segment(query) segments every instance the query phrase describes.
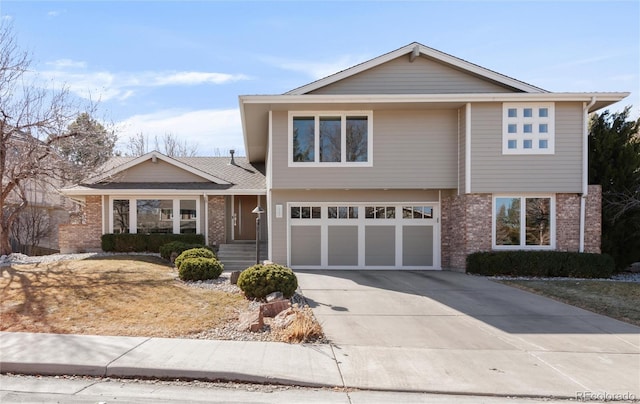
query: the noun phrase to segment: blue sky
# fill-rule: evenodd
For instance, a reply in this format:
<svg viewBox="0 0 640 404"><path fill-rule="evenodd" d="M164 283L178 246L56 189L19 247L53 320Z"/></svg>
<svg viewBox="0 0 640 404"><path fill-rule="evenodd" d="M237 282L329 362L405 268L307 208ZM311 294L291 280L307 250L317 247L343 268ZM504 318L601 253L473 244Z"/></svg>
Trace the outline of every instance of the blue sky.
<svg viewBox="0 0 640 404"><path fill-rule="evenodd" d="M208 155L231 148L244 152L238 106L238 94L278 94L416 41L433 48L540 87L556 92L629 91L631 96L609 108L614 112L632 104L632 118L640 117L640 1L379 1L282 1L278 2L256 1L54 1L0 0L0 18L12 21L19 45L32 54L32 68L40 79L66 84L76 96L100 100L98 117L117 124L122 149L131 135L142 132L152 138L169 132L198 146L198 155Z"/></svg>

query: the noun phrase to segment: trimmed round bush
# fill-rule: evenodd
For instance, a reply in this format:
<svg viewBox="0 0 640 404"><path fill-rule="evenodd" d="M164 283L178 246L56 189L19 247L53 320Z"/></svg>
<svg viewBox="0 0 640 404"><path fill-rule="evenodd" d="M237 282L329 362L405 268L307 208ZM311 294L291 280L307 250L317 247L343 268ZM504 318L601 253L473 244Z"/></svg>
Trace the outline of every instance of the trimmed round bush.
<svg viewBox="0 0 640 404"><path fill-rule="evenodd" d="M218 278L223 271L223 265L215 258L195 257L193 258L187 258L183 260L179 269L179 276L182 281L193 281L213 279Z"/></svg>
<svg viewBox="0 0 640 404"><path fill-rule="evenodd" d="M257 264L241 272L238 279L237 285L244 293L247 298L261 299L265 298L268 294L279 291L287 298L293 296L298 285L296 276L290 268L276 264L266 264L268 265Z"/></svg>
<svg viewBox="0 0 640 404"><path fill-rule="evenodd" d="M202 247L198 248L194 248L188 249L184 251L178 255L175 260L175 265L179 270L182 264L185 259L192 258L216 258L214 253L209 249Z"/></svg>

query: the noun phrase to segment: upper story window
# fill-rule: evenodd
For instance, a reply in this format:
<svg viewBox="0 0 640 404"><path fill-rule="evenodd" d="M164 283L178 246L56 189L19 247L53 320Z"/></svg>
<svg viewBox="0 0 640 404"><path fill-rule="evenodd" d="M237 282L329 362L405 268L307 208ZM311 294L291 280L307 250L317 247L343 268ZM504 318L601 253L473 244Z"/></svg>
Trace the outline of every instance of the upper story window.
<svg viewBox="0 0 640 404"><path fill-rule="evenodd" d="M370 166L372 162L372 112L359 112L337 113L330 112L326 113L289 112L289 165L341 166L349 165L358 166Z"/></svg>
<svg viewBox="0 0 640 404"><path fill-rule="evenodd" d="M555 134L554 127L554 103L503 103L503 154L553 154Z"/></svg>

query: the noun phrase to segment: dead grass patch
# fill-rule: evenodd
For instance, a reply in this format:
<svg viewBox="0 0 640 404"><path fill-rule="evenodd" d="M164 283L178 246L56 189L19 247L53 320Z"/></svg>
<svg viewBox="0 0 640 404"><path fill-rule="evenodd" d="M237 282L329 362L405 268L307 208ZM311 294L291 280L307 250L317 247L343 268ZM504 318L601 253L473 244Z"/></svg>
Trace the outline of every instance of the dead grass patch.
<svg viewBox="0 0 640 404"><path fill-rule="evenodd" d="M175 337L186 336L220 326L236 318L238 313L248 307L248 303L240 293L234 294L221 291L188 287L176 279L176 270L159 258L146 256L124 257L112 257L29 265L17 265L0 268L0 331L12 331L159 337Z"/></svg>
<svg viewBox="0 0 640 404"><path fill-rule="evenodd" d="M589 280L501 280L502 283L552 298L596 313L601 314L623 321L640 326L640 284L631 282L624 282Z"/></svg>

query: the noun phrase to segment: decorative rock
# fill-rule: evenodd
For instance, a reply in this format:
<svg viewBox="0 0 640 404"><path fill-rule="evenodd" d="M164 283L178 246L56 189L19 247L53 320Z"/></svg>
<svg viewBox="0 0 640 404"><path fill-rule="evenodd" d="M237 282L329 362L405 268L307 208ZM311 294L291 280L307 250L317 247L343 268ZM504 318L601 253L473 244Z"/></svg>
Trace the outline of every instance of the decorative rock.
<svg viewBox="0 0 640 404"><path fill-rule="evenodd" d="M232 271L230 275L230 283L236 285L241 271Z"/></svg>
<svg viewBox="0 0 640 404"><path fill-rule="evenodd" d="M279 313L274 319L271 324L272 327L276 329L282 329L286 328L291 325L296 318L296 311L291 307Z"/></svg>
<svg viewBox="0 0 640 404"><path fill-rule="evenodd" d="M240 314L239 319L239 323L237 327L238 331L246 331L257 332L261 330L264 326L263 314L261 309L255 309Z"/></svg>
<svg viewBox="0 0 640 404"><path fill-rule="evenodd" d="M266 300L268 303L274 301L279 300L283 300L284 298L282 292L278 291L274 292L273 292L266 296Z"/></svg>
<svg viewBox="0 0 640 404"><path fill-rule="evenodd" d="M276 315L290 307L289 301L285 300L277 300L272 302L262 304L260 309L264 317L275 317Z"/></svg>

